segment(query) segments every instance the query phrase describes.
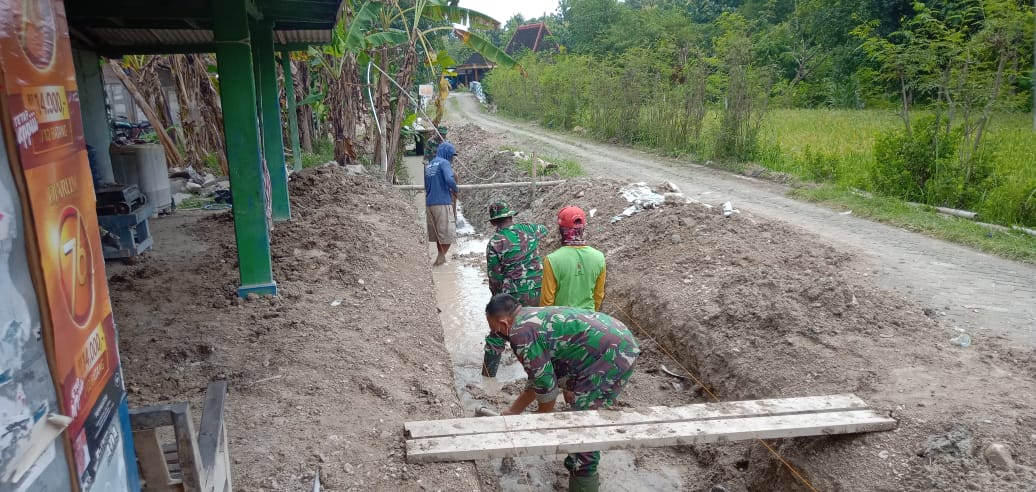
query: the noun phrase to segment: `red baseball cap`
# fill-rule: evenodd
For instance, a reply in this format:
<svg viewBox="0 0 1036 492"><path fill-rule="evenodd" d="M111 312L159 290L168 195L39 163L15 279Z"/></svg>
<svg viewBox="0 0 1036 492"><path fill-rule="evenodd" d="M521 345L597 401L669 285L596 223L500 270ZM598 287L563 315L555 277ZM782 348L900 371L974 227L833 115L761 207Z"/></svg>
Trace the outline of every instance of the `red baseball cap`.
<svg viewBox="0 0 1036 492"><path fill-rule="evenodd" d="M587 221L586 216L583 210L576 206L567 206L559 211L557 219L559 226L568 228L585 226Z"/></svg>

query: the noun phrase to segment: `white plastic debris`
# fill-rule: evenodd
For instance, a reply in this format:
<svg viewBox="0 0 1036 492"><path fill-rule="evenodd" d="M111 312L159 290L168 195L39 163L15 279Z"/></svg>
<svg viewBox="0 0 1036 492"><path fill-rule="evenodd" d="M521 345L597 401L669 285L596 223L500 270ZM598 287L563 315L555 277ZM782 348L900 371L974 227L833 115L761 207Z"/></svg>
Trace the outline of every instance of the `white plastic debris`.
<svg viewBox="0 0 1036 492"><path fill-rule="evenodd" d="M723 213L725 217L729 217L734 214L738 214L741 212L737 209L733 208L732 202L728 201L723 204Z"/></svg>
<svg viewBox="0 0 1036 492"><path fill-rule="evenodd" d="M335 307L336 307L342 304L342 300L338 299L336 299L330 302L330 306Z"/></svg>
<svg viewBox="0 0 1036 492"><path fill-rule="evenodd" d="M612 218L611 221L613 223L635 214L643 210L658 208L665 202L665 196L655 193L645 182L638 182L620 188L620 195L628 201L631 205L620 214Z"/></svg>
<svg viewBox="0 0 1036 492"><path fill-rule="evenodd" d="M592 209L590 209L588 213L589 217L592 218L596 215L597 211L596 207Z"/></svg>

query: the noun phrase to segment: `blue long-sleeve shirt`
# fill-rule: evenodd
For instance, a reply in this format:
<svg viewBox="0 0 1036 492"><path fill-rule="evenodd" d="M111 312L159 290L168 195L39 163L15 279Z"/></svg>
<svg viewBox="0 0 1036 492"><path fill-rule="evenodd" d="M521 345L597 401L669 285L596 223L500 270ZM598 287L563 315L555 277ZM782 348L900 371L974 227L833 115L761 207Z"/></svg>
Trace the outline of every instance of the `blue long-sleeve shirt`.
<svg viewBox="0 0 1036 492"><path fill-rule="evenodd" d="M424 183L427 206L442 205L449 205L453 203L452 195L458 192L456 180L450 161L456 152L452 144L444 141L438 148L436 157L429 162L424 169Z"/></svg>

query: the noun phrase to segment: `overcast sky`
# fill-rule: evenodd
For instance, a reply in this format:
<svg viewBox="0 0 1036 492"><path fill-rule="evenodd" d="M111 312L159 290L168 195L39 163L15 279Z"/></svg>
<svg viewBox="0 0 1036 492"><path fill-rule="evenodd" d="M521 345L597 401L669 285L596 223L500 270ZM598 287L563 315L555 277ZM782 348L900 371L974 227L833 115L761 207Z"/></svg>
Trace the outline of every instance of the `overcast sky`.
<svg viewBox="0 0 1036 492"><path fill-rule="evenodd" d="M557 8L559 0L522 0L518 1L506 0L460 0L459 6L475 10L491 16L503 24L515 13L520 13L526 18L538 17L546 13L553 13Z"/></svg>

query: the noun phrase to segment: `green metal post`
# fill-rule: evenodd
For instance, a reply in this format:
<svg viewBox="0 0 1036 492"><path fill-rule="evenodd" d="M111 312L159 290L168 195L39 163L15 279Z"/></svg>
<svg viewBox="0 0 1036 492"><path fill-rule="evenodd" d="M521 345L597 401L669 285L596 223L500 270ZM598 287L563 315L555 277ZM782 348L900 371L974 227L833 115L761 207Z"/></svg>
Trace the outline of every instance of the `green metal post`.
<svg viewBox="0 0 1036 492"><path fill-rule="evenodd" d="M287 103L287 117L289 125L293 160L293 167L294 171L298 171L302 169L298 123L298 117L296 100L294 90L290 51L285 50L281 52L281 56L282 70L284 79L285 95Z"/></svg>
<svg viewBox="0 0 1036 492"><path fill-rule="evenodd" d="M290 210L287 180L287 171L285 163L278 89L277 84L276 62L274 54L273 29L272 23L268 21L260 21L252 25L252 36L253 52L256 56L256 69L258 85L260 120L264 154L270 178L272 202L272 217L275 222L282 222L290 219Z"/></svg>
<svg viewBox="0 0 1036 492"><path fill-rule="evenodd" d="M235 227L241 285L237 292L242 298L251 293L261 294L277 294L276 284L273 279L270 251L270 234L266 216L265 187L258 126L256 95L253 74L246 0L223 0L212 3L218 74L221 86L224 90L220 91L227 156L234 202L233 216Z"/></svg>

